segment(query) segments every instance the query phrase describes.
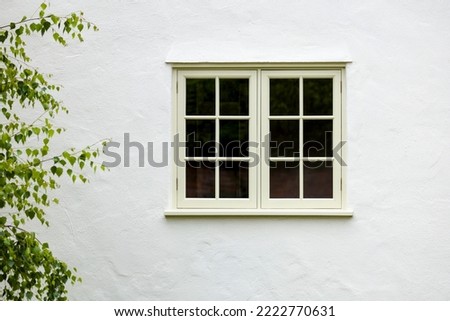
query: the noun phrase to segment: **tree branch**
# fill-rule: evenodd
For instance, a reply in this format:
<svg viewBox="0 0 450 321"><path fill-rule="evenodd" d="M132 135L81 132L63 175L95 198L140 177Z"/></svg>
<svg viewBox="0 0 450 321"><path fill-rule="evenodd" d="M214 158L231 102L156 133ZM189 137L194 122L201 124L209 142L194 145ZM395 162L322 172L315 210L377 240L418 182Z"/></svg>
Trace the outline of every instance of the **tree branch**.
<svg viewBox="0 0 450 321"><path fill-rule="evenodd" d="M11 225L4 225L4 227L9 229L10 230L14 233L14 229L15 229L19 230L27 234L33 235L35 240L42 245L44 244L36 237L35 233L30 232L22 228Z"/></svg>
<svg viewBox="0 0 450 321"><path fill-rule="evenodd" d="M89 145L83 149L78 150L68 154L72 155L71 156L81 153L83 150L92 148L93 147L98 144L108 140L111 140L109 139L101 139L94 143L90 145ZM60 155L49 158L42 160L41 159L41 164L42 163L53 160L56 157L61 157L63 156L61 153Z"/></svg>
<svg viewBox="0 0 450 321"><path fill-rule="evenodd" d="M29 18L19 22L14 22L15 25L25 24L32 21L38 21L44 18L50 18L51 16L52 15L48 15L41 18ZM4 29L7 28L11 29L9 24L1 26L0 25L0 29Z"/></svg>
<svg viewBox="0 0 450 321"><path fill-rule="evenodd" d="M28 23L34 21L39 21L42 19L50 18L55 15L45 15L47 16L32 18L28 18L22 21L16 22L14 22L15 26ZM1 26L0 25L0 29L4 29L8 28L11 29L9 24ZM57 16L58 18L62 19L66 19L70 16L68 15L64 16Z"/></svg>

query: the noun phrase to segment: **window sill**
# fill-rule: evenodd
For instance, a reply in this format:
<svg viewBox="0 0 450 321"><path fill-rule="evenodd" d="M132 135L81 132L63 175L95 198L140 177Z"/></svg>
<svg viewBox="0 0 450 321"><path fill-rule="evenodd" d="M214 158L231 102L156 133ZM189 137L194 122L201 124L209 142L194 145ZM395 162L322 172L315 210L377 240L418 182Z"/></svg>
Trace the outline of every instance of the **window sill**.
<svg viewBox="0 0 450 321"><path fill-rule="evenodd" d="M314 216L323 217L353 217L353 210L349 209L344 210L340 209L172 209L164 211L165 217L186 216L301 216L316 217Z"/></svg>

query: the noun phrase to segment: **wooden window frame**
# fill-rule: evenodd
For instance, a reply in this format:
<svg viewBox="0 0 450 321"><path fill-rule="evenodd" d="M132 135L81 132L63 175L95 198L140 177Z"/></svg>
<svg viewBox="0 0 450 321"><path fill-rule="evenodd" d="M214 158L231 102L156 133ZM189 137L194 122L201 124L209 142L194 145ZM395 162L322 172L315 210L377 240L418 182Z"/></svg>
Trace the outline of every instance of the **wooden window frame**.
<svg viewBox="0 0 450 321"><path fill-rule="evenodd" d="M344 143L338 154L342 164L333 156L333 199L273 199L269 198L269 167L264 158L261 144L268 129L269 119L268 80L272 77L277 78L333 78L333 115L322 117L333 120L333 148L337 142L346 142L345 117L345 63L240 63L236 64L226 63L173 63L172 68L173 90L172 94L173 106L173 136L178 135L180 142L185 141L185 119L190 117L185 115L185 79L190 78L215 78L217 87L219 78L249 78L249 140L257 142L259 147L250 147L250 151L259 155L259 165L249 168L249 199L223 199L217 197L210 199L185 198L185 167L174 164L172 168L172 195L170 207L165 212L165 216L281 216L353 216L353 211L346 206L346 144ZM300 121L304 119L321 119L316 116L305 116L301 114L296 118ZM184 148L173 152L183 160ZM216 89L216 110L218 109L219 93ZM213 117L217 123L220 118L216 112ZM216 190L218 185L216 172ZM216 125L216 140L218 130Z"/></svg>

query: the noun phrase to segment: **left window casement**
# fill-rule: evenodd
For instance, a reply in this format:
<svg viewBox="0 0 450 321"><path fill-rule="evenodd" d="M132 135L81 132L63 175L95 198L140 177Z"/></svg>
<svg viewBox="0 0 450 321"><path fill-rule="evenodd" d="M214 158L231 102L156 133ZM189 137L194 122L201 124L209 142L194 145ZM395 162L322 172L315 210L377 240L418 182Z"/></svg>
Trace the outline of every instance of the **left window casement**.
<svg viewBox="0 0 450 321"><path fill-rule="evenodd" d="M256 92L257 72L242 70L178 70L177 75L177 125L180 145L176 169L177 185L177 204L179 208L257 208L257 167L258 157L257 116L257 97Z"/></svg>

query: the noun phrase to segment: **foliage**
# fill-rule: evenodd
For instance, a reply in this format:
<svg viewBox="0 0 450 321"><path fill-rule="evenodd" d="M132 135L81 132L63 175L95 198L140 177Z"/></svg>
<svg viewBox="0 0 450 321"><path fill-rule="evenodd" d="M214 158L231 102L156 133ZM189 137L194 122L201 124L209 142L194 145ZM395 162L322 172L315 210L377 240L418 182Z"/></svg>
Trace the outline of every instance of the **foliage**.
<svg viewBox="0 0 450 321"><path fill-rule="evenodd" d="M83 41L82 32L86 29L98 29L85 19L82 12L75 12L63 17L47 13L47 4L43 3L39 9L38 17L24 17L19 21L0 26L0 224L0 300L22 300L26 299L51 300L67 300L67 283L73 284L81 280L75 274L76 270L69 267L53 255L47 243L41 243L34 232L26 230L26 225L31 221L37 221L46 226L50 225L45 216L45 209L54 204L58 204L58 199L50 197L51 191L59 188L58 182L66 175L73 181L88 181L79 171L85 167L105 169L94 161L99 155L99 149L95 144L81 150L69 149L58 155L50 156L50 142L54 136L60 134L65 130L55 126L52 121L59 112L67 112L67 108L54 97L55 93L60 90L60 86L49 82L51 75L44 74L30 65L31 60L26 51L25 37L33 34L44 35L51 34L55 42L65 46L71 37ZM27 120L32 114L40 115L32 121Z"/></svg>

